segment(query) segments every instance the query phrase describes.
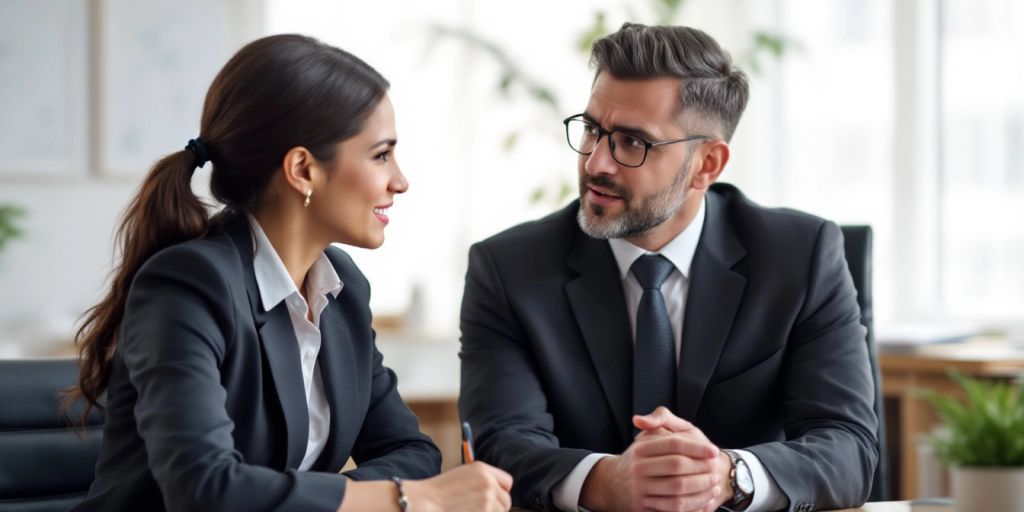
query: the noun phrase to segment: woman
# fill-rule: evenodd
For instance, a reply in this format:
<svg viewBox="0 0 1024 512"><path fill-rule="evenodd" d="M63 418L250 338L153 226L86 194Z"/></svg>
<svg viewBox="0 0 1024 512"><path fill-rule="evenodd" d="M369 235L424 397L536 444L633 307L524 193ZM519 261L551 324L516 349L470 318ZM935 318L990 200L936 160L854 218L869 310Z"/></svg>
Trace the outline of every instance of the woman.
<svg viewBox="0 0 1024 512"><path fill-rule="evenodd" d="M344 251L329 246L334 242L369 248L381 246L393 198L409 187L393 158L396 136L386 80L359 58L305 36L281 35L259 39L240 50L217 75L206 96L199 138L154 165L125 214L118 238L124 255L107 296L90 311L78 335L82 374L72 397L105 409L104 441L89 495L75 510L444 510L508 510L511 478L504 472L477 462L438 476L441 455L397 394L394 377L375 348L366 280ZM209 160L213 166L209 189L225 209L213 219L191 189L191 174ZM350 455L359 468L338 474Z"/></svg>

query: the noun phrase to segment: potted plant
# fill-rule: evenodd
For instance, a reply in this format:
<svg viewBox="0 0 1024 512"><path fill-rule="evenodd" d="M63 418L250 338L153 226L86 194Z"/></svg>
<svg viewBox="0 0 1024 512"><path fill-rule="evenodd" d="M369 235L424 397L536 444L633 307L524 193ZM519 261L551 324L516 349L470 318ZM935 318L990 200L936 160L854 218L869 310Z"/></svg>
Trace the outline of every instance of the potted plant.
<svg viewBox="0 0 1024 512"><path fill-rule="evenodd" d="M933 391L923 395L933 405L943 425L931 439L938 458L950 467L952 494L958 511L1024 511L1024 396L1018 383L975 380L959 374L950 374L964 392L964 400Z"/></svg>

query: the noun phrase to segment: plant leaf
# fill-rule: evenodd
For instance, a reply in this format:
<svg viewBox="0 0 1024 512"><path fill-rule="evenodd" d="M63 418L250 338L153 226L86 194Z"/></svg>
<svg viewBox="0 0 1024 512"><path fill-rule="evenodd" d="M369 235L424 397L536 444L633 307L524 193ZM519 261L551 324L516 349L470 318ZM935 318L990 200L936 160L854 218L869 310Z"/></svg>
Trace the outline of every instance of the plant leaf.
<svg viewBox="0 0 1024 512"><path fill-rule="evenodd" d="M0 251L10 241L24 235L24 233L17 224L15 219L27 215L24 209L14 205L0 205Z"/></svg>
<svg viewBox="0 0 1024 512"><path fill-rule="evenodd" d="M943 429L930 437L936 453L944 463L965 466L1024 466L1024 400L1019 383L1011 383L973 379L952 371L949 376L964 391L964 399L957 398L931 390L919 390L914 394L932 404L943 425Z"/></svg>

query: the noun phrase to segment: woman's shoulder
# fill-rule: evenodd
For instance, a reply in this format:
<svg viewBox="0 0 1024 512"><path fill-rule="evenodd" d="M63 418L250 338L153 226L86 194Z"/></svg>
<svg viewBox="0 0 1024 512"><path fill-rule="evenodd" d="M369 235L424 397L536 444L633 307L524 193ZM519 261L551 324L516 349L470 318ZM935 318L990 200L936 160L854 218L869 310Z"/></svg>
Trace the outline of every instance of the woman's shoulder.
<svg viewBox="0 0 1024 512"><path fill-rule="evenodd" d="M162 249L149 258L139 270L138 275L156 274L163 275L179 275L187 279L240 282L242 263L239 253L229 238L218 233L211 233L206 236L177 243Z"/></svg>

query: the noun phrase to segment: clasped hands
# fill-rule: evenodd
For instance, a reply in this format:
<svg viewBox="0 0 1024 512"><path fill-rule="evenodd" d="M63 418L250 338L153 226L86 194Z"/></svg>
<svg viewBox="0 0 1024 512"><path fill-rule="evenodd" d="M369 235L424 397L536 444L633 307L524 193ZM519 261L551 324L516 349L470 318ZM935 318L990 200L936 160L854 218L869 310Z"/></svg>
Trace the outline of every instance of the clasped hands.
<svg viewBox="0 0 1024 512"><path fill-rule="evenodd" d="M651 414L633 417L633 425L641 431L622 455L605 457L596 464L588 476L581 491L581 505L589 510L606 511L710 512L732 499L733 493L729 483L731 464L729 456L708 440L700 430L689 422L674 415L665 407L659 407Z"/></svg>

